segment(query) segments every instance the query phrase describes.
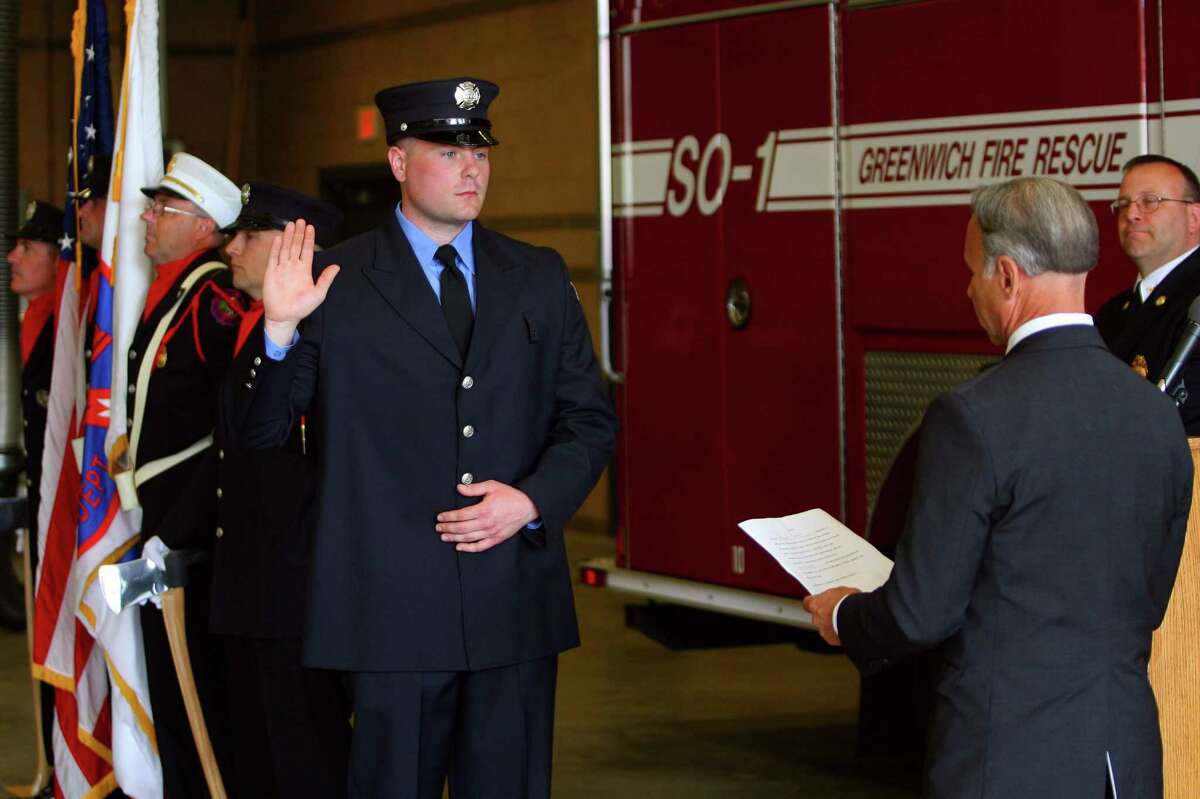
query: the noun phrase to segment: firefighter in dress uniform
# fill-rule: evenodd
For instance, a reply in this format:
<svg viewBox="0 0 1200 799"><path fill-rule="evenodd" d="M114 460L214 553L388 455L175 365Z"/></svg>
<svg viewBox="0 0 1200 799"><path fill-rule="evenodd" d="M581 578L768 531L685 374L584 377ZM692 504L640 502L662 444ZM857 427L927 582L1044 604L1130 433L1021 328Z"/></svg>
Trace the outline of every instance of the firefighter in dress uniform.
<svg viewBox="0 0 1200 799"><path fill-rule="evenodd" d="M190 548L193 528L216 529L216 474L204 454L211 450L219 387L229 367L246 299L233 287L231 272L219 259L218 248L226 241L220 229L236 220L241 204L239 188L214 168L192 155L180 154L172 159L159 185L142 189L150 200L142 217L146 227L144 249L156 271L128 354L128 444L119 481L132 482L143 513L141 533L147 547ZM176 799L208 796L201 766L187 718L160 611L150 605L140 609L149 687L166 796ZM219 767L226 772L231 758L219 643L207 635L212 566L201 564L190 568L185 606L188 646L197 689Z"/></svg>
<svg viewBox="0 0 1200 799"><path fill-rule="evenodd" d="M1096 325L1108 348L1143 377L1158 382L1186 326L1188 307L1200 294L1200 184L1195 173L1185 165L1161 155L1141 155L1125 164L1118 199L1112 203L1121 245L1138 269L1139 276L1134 286L1107 301L1096 316ZM1200 348L1196 348L1185 364L1178 378L1172 385L1188 436L1200 436Z"/></svg>
<svg viewBox="0 0 1200 799"><path fill-rule="evenodd" d="M301 667L301 643L311 532L304 520L316 485L311 417L294 430L285 445L274 449L232 449L227 419L219 418L216 435L218 523L213 544L213 597L210 612L210 632L221 637L226 666L229 714L233 739L233 769L224 779L232 795L262 797L345 796L350 742L349 703L338 673ZM245 395L264 357L262 288L270 247L288 223L300 218L315 226L317 246L328 247L336 242L342 214L330 205L282 187L255 181L243 187L241 214L225 232L234 236L227 246L234 286L253 298L238 331L235 359L221 391Z"/></svg>
<svg viewBox="0 0 1200 799"><path fill-rule="evenodd" d="M94 316L97 303L100 272L95 268L99 261L107 209L107 201L112 160L103 156L93 156L88 159L78 190L69 197L75 202L78 241L86 247L82 260L82 273L88 285L88 309L87 330L89 337L94 330ZM85 352L85 375L90 364L90 346Z"/></svg>
<svg viewBox="0 0 1200 799"><path fill-rule="evenodd" d="M10 290L28 302L20 327L20 346L22 369L22 406L29 530L35 530L39 503L39 493L54 343L54 308L58 247L58 243L63 235L63 211L47 203L34 201L27 206L24 222L15 234L16 243L6 259L12 269ZM30 535L28 542L36 559L36 536Z"/></svg>
<svg viewBox="0 0 1200 799"><path fill-rule="evenodd" d="M34 201L27 206L24 223L15 234L16 244L6 257L12 271L10 289L28 302L21 324L20 335L23 435L26 458L25 469L27 489L27 533L25 545L29 547L31 574L37 574L38 553L36 532L40 501L40 483L53 360L57 263L60 240L63 235L64 212L47 203ZM41 683L43 724L43 747L49 757L53 750L52 727L55 689L47 683Z"/></svg>

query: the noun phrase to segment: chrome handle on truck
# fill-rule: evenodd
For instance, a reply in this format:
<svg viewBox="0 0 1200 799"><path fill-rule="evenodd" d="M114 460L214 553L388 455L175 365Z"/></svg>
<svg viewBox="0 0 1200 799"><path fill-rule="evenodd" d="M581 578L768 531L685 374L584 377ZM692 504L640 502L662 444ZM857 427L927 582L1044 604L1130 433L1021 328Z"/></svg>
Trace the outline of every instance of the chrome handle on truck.
<svg viewBox="0 0 1200 799"><path fill-rule="evenodd" d="M610 314L613 298L613 283L610 275L602 277L600 284L600 303L599 320L601 344L600 348L601 362L601 367L605 376L611 383L624 383L624 374L615 371L612 364L611 347Z"/></svg>
<svg viewBox="0 0 1200 799"><path fill-rule="evenodd" d="M600 363L604 375L611 383L624 383L624 375L613 368L611 349L610 315L613 299L613 256L612 165L612 124L610 69L609 2L597 2L597 20L598 32L597 53L599 104L598 132L600 177L600 239L599 266L600 274L599 297Z"/></svg>
<svg viewBox="0 0 1200 799"><path fill-rule="evenodd" d="M729 285L725 300L725 306L726 316L731 326L735 329L742 329L749 323L752 305L749 287L743 278L735 278Z"/></svg>

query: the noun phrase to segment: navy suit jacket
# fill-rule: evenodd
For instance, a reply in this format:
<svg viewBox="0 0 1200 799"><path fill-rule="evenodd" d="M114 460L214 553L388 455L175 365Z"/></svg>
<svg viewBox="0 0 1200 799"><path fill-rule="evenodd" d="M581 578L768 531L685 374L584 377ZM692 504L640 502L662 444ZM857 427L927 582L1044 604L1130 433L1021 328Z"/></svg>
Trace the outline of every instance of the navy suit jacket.
<svg viewBox="0 0 1200 799"><path fill-rule="evenodd" d="M616 423L595 362L584 314L560 255L475 226L477 308L473 336L465 362L460 358L439 305L397 221L393 221L318 255L315 272L334 262L342 267L324 303L305 321L300 340L282 362L263 361L232 402L249 408L244 417L234 407L227 418L242 418L243 446L281 447L302 413L313 407L321 420L313 550L303 652L308 665L355 671L461 670L502 666L554 654L579 644L563 531L612 455ZM475 482L494 480L519 487L536 503L543 524L482 553L459 553L435 532L436 513L473 503L455 490L468 472Z"/></svg>
<svg viewBox="0 0 1200 799"><path fill-rule="evenodd" d="M1110 759L1121 799L1161 796L1161 745L1154 697L1146 675L1152 632L1162 621L1178 567L1191 498L1192 464L1183 428L1171 401L1107 352L1096 330L1085 325L1041 331L1020 343L1001 363L938 399L929 407L920 436L915 495L890 579L875 592L850 595L838 610L839 633L848 654L864 668L918 649L935 648L939 666L928 760L927 795L935 798L1102 797Z"/></svg>

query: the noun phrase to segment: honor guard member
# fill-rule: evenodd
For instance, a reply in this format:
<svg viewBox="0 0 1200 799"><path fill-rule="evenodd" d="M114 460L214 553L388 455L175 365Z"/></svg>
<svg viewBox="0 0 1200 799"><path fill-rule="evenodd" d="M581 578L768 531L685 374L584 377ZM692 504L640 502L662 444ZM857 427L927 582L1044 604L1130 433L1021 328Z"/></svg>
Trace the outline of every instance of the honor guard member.
<svg viewBox="0 0 1200 799"><path fill-rule="evenodd" d="M216 472L202 456L212 447L218 392L231 360L245 298L233 288L229 271L216 252L226 239L220 229L233 223L241 207L240 190L217 170L194 156L179 153L171 161L159 185L142 189L149 199L142 218L146 226L144 249L155 270L141 319L128 352L128 470L118 477L124 507L130 506L129 482L143 511L142 537L150 547L187 548L196 526L216 529ZM166 794L173 799L208 795L183 703L160 612L150 605L141 611L150 696ZM186 628L195 681L216 755L223 771L229 762L228 735L219 645L207 634L211 565L201 565L188 571Z"/></svg>
<svg viewBox="0 0 1200 799"><path fill-rule="evenodd" d="M296 426L285 445L269 449L234 449L225 419L219 419L216 436L218 449L217 525L213 545L213 592L209 631L222 636L233 747L233 770L224 778L232 796L260 797L345 796L350 739L349 705L339 673L301 666L301 641L311 535L305 520L311 504L316 474L313 453L306 450L312 434L311 418ZM264 357L262 286L270 249L288 222L301 218L316 228L316 245L327 248L337 241L342 215L334 206L268 183L252 182L242 188L242 213L225 232L234 236L227 246L234 285L253 299L238 331L235 359L222 390L234 394L248 392Z"/></svg>
<svg viewBox="0 0 1200 799"><path fill-rule="evenodd" d="M487 111L499 88L471 77L394 87L375 96L388 130L388 162L401 191L401 205L384 225L312 257L313 233L306 225L289 226L272 253L263 287L267 354L243 397L250 409L241 431L248 446L281 446L304 414L315 413L321 423L313 556L304 634L305 664L348 673L355 719L349 780L351 797L440 799L447 777L452 798L549 797L557 655L579 644L563 530L611 457L616 425L595 361L585 317L560 255L492 232L476 222L488 188L493 137Z"/></svg>
<svg viewBox="0 0 1200 799"><path fill-rule="evenodd" d="M22 368L22 408L30 530L36 529L39 500L40 481L54 345L54 304L59 243L63 236L64 212L48 203L33 201L27 206L24 221L14 235L17 242L6 258L11 268L10 290L28 302L21 322L20 345ZM30 541L36 562L36 536L31 536Z"/></svg>
<svg viewBox="0 0 1200 799"><path fill-rule="evenodd" d="M1110 350L1143 377L1157 383L1186 326L1188 308L1200 292L1200 183L1190 167L1162 155L1141 155L1125 164L1118 198L1112 204L1121 245L1138 270L1138 278L1133 287L1108 300L1097 314L1096 325ZM1179 408L1188 436L1200 436L1200 347L1194 350L1171 388L1182 401Z"/></svg>
<svg viewBox="0 0 1200 799"><path fill-rule="evenodd" d="M80 177L79 189L69 196L75 202L77 235L80 243L87 247L81 260L81 271L88 285L88 314L86 334L89 345L84 352L84 375L90 374L91 338L95 332L95 314L98 302L100 271L95 268L99 261L107 208L107 200L111 168L111 161L108 157L92 155L88 159L85 173Z"/></svg>
<svg viewBox="0 0 1200 799"><path fill-rule="evenodd" d="M107 208L107 202L112 160L103 156L91 156L88 160L85 173L80 180L80 188L70 197L76 202L77 230L79 241L98 253L101 248Z"/></svg>
<svg viewBox="0 0 1200 799"><path fill-rule="evenodd" d="M40 501L40 483L54 351L54 326L58 255L63 236L64 212L47 203L35 201L27 205L24 222L13 236L17 242L6 258L11 268L10 290L28 302L21 323L20 334L23 434L26 457L25 470L27 489L28 526L25 545L29 547L31 572L36 575L38 566L37 523ZM49 756L53 750L53 687L42 682L43 746Z"/></svg>

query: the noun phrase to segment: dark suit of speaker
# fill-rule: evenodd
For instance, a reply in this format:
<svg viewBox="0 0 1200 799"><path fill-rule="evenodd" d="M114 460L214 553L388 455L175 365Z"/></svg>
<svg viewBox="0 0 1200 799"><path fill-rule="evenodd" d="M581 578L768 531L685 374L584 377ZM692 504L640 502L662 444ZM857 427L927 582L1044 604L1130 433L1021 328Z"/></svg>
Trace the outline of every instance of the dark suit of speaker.
<svg viewBox="0 0 1200 799"><path fill-rule="evenodd" d="M1106 351L1095 329L1078 325L1044 330L1023 341L995 367L934 401L926 415L919 445L916 493L891 577L880 590L846 597L836 617L846 652L864 669L913 650L935 647L940 665L929 746L927 796L939 798L1102 797L1110 768L1122 799L1161 796L1161 747L1155 702L1146 673L1152 633L1163 618L1180 558L1191 493L1192 465L1182 426L1171 402Z"/></svg>
<svg viewBox="0 0 1200 799"><path fill-rule="evenodd" d="M1122 292L1105 303L1095 317L1097 328L1111 352L1128 365L1143 364L1146 369L1146 377L1156 384L1174 350L1185 325L1189 305L1200 293L1200 249L1176 266L1142 303L1136 288ZM1200 435L1200 348L1196 348L1185 364L1180 377L1189 394L1179 410L1189 437Z"/></svg>
<svg viewBox="0 0 1200 799"><path fill-rule="evenodd" d="M282 362L263 360L243 401L249 404L243 444L278 447L310 407L321 421L313 555L303 648L308 665L354 672L475 672L539 661L579 644L563 530L594 484L612 453L616 423L597 371L582 308L558 253L519 242L475 225L473 233L477 296L474 329L465 362L459 355L441 308L397 221L318 254L316 271L333 262L343 267L324 302L304 323L301 339ZM504 482L525 492L537 506L542 523L482 553L458 552L435 532L436 513L473 503L456 492L459 482ZM553 668L533 670L545 674L553 705ZM357 752L364 727L361 717L355 733Z"/></svg>

